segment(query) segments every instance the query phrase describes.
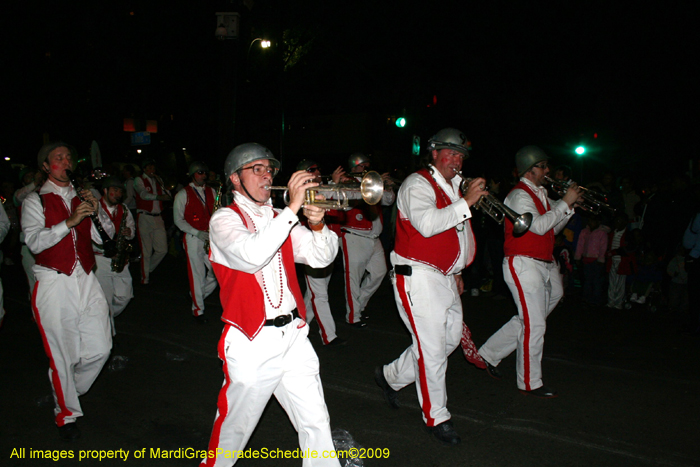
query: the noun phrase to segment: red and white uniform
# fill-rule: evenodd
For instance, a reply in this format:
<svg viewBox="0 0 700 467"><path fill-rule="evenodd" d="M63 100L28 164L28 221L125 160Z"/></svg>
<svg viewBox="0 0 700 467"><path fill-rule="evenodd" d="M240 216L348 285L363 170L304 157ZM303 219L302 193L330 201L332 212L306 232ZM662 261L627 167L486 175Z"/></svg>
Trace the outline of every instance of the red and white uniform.
<svg viewBox="0 0 700 467"><path fill-rule="evenodd" d="M205 242L197 236L201 232L209 232L209 223L215 202L216 194L212 188L207 186L198 187L195 183L191 183L176 194L174 201L174 223L183 233L183 242L188 260L188 276L192 301L192 311L194 316L203 315L205 307L204 300L217 288L217 281L208 257L208 251L205 251Z"/></svg>
<svg viewBox="0 0 700 467"><path fill-rule="evenodd" d="M0 245L4 239L9 231L11 226L11 223L1 203L0 204ZM0 326L5 315L3 295L4 293L1 280L0 281ZM2 264L2 253L0 250L0 264Z"/></svg>
<svg viewBox="0 0 700 467"><path fill-rule="evenodd" d="M362 313L371 297L379 287L387 271L385 254L379 237L383 230L382 206L392 205L396 197L392 190L385 190L380 203L372 206L360 201L359 206L350 210L345 213L345 221L341 228L341 244L343 255L346 303L346 322L351 324L360 322Z"/></svg>
<svg viewBox="0 0 700 467"><path fill-rule="evenodd" d="M511 222L506 219L503 268L505 280L514 297L518 313L490 338L479 350L480 355L491 364L496 366L517 348L517 387L528 392L543 386L541 364L547 317L556 306L563 295L563 289L560 271L553 257L554 238L566 225L574 211L562 200L554 201L548 198L545 186L537 187L527 179L522 178L506 198L505 204L520 214L530 212L534 216L529 231L520 237L513 236Z"/></svg>
<svg viewBox="0 0 700 467"><path fill-rule="evenodd" d="M144 174L134 179L134 187L138 216L138 233L142 256L140 264L141 268L141 284L148 284L150 275L164 258L168 250L166 230L162 216L163 208L163 202L157 200L157 196L165 194L162 183L157 176L152 178Z"/></svg>
<svg viewBox="0 0 700 467"><path fill-rule="evenodd" d="M395 391L415 382L424 421L430 428L452 418L446 407L447 399L445 381L447 358L460 343L463 326L462 305L455 277L472 262L476 249L475 241L470 222L471 212L459 189L460 177L455 177L449 182L432 166L433 175L423 169L409 176L402 184L398 194L398 207L395 248L390 257L395 269L407 266L411 266L411 275L392 274L392 284L399 313L414 341L395 361L383 367L385 379Z"/></svg>
<svg viewBox="0 0 700 467"><path fill-rule="evenodd" d="M304 298L307 314L307 322L310 323L315 317L319 327L319 331L323 344L326 345L333 341L337 336L335 322L331 312L328 293L328 288L332 275L334 267L333 261L332 263L324 268L316 268L306 265L304 266L305 274L305 279L307 287ZM327 227L337 234L340 234L340 225L338 222L344 218L344 212L335 210L330 210L326 212L325 220Z"/></svg>
<svg viewBox="0 0 700 467"><path fill-rule="evenodd" d="M301 450L334 451L328 414L319 373L318 359L309 341L303 301L296 276L294 262L321 268L329 265L337 253L338 237L325 226L322 231L313 232L299 225L299 218L289 209L275 210L269 202L261 207L235 191L233 204L214 213L210 222L210 259L222 287L220 294L224 311L221 319L226 323L218 346L220 358L223 362L224 382L219 396L217 413L208 450L236 451L244 449L270 397L274 395L285 410L298 433ZM300 317L281 327L265 326L264 321L292 313L296 308ZM303 466L339 466L338 459L322 458L304 459ZM221 457L202 460L202 466L232 466L237 459Z"/></svg>
<svg viewBox="0 0 700 467"><path fill-rule="evenodd" d="M59 427L75 421L82 413L78 397L88 391L108 358L112 343L110 331L108 306L103 292L92 270L95 264L91 241L101 243L100 237L93 225L91 219L87 217L75 228L69 229L65 221L80 203L72 186L60 187L49 180L42 187L39 193L31 193L23 203L22 223L26 244L35 255L36 261L34 272L37 281L32 296L32 309L50 365L49 376L56 405L54 410L56 423Z"/></svg>
<svg viewBox="0 0 700 467"><path fill-rule="evenodd" d="M113 321L126 307L133 297L133 289L132 278L127 264L121 272L114 272L111 268L112 258L106 258L100 245L93 244L93 249L95 256L97 268L95 274L105 295L109 308L112 321L112 334L116 334ZM116 234L121 225L122 220L125 215L125 227L130 229L131 234L125 237L129 240L133 239L135 235L135 222L129 209L122 203L115 206L108 206L103 197L100 201L99 218L104 230L111 238L116 240Z"/></svg>

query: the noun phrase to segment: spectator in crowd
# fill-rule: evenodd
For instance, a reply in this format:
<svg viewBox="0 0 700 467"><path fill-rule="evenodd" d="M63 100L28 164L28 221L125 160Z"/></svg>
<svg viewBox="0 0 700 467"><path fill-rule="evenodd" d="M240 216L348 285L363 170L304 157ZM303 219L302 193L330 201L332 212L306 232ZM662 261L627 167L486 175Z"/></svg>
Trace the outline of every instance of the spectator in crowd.
<svg viewBox="0 0 700 467"><path fill-rule="evenodd" d="M603 273L607 248L608 237L606 229L601 226L600 218L596 216L591 216L588 220L588 225L581 233L579 237L574 260L582 262L584 274L584 282L583 286L584 300L589 303L595 305L603 305L603 285L604 277Z"/></svg>
<svg viewBox="0 0 700 467"><path fill-rule="evenodd" d="M626 280L628 276L634 273L636 262L633 253L627 248L628 244L627 233L627 224L628 218L626 214L621 212L615 218L613 230L608 235L608 243L609 247L606 256L606 267L608 274L608 296L607 305L609 308L622 309L626 293Z"/></svg>

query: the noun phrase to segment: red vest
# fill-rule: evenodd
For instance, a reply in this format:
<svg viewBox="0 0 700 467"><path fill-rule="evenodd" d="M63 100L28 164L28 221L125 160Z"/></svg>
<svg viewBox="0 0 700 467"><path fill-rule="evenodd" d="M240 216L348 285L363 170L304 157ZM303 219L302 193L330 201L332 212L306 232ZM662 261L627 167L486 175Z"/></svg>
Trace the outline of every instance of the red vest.
<svg viewBox="0 0 700 467"><path fill-rule="evenodd" d="M92 220L87 216L79 225L71 229L65 237L55 245L35 255L36 264L52 269L67 275L71 275L78 261L88 275L96 263L91 241ZM40 194L44 208L45 227L49 228L62 222L69 218L71 214L67 209L61 196L54 193ZM71 212L75 210L81 202L77 196L71 199Z"/></svg>
<svg viewBox="0 0 700 467"><path fill-rule="evenodd" d="M265 311L264 292L255 274L251 274L232 269L212 261L212 266L220 286L220 297L223 309L224 309L221 320L236 327L247 337L252 341L262 329L266 316ZM306 320L306 313L303 296L300 290L295 268L292 242L290 235L282 246L282 265L285 271L288 285L296 302L299 315L302 320ZM228 207L239 215L248 229L254 233L253 226L249 221L247 216L234 202Z"/></svg>
<svg viewBox="0 0 700 467"><path fill-rule="evenodd" d="M118 204L116 208L114 216L110 213L103 197L101 198L100 201L102 208L105 212L114 226L115 230L115 235L111 238L115 239L118 234L124 214L124 208L122 203Z"/></svg>
<svg viewBox="0 0 700 467"><path fill-rule="evenodd" d="M162 203L159 201L155 201L147 200L143 200L136 189L134 192L138 211L139 210L150 212L154 209L154 203ZM142 179L145 189L150 193L154 193L154 189L150 182L149 178L144 175L140 177ZM156 183L155 194L160 195L164 194L160 185L160 184ZM159 205L162 212L162 204Z"/></svg>
<svg viewBox="0 0 700 467"><path fill-rule="evenodd" d="M459 240L456 228L450 228L443 232L427 238L420 234L412 225L409 219L399 212L397 216L395 243L394 251L402 257L429 265L447 275L459 258L460 250ZM416 173L426 178L435 191L437 209L443 209L453 203L439 186L427 169L421 169ZM473 238L470 219L466 223L469 229L469 235ZM473 255L467 259L467 267L473 260Z"/></svg>
<svg viewBox="0 0 700 467"><path fill-rule="evenodd" d="M189 185L185 187L187 198L184 214L184 220L194 228L201 231L209 231L209 222L214 206L215 201L211 188L205 186L205 194L206 210L199 194Z"/></svg>
<svg viewBox="0 0 700 467"><path fill-rule="evenodd" d="M547 261L553 261L554 237L554 233L552 229L543 235L538 235L530 231L522 235L517 237L513 235L513 223L506 218L505 223L505 234L504 253L506 257L513 256L524 256ZM521 180L511 191L518 189L525 191L533 200L540 215L543 215L551 209L548 202L546 208L535 193L524 183Z"/></svg>
<svg viewBox="0 0 700 467"><path fill-rule="evenodd" d="M345 212L345 220L343 227L353 228L352 229L368 231L372 230L373 219L377 218L378 216L383 226L383 217L381 203L374 205L368 205L363 201L359 207L356 207Z"/></svg>

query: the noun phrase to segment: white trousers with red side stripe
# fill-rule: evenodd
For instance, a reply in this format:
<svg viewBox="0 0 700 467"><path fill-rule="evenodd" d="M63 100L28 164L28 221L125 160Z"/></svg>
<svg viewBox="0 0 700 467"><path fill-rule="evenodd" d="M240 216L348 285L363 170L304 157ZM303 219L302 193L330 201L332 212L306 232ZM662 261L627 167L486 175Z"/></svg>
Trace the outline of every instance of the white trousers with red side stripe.
<svg viewBox="0 0 700 467"><path fill-rule="evenodd" d="M237 460L232 452L243 451L271 396L274 395L289 417L298 434L300 447L304 453L308 449L317 451L319 458L304 458L302 465L306 467L340 467L337 458L323 457L323 452L329 453L334 450L327 407L325 403L319 371L319 360L307 337L309 328L304 321L298 318L283 327L265 326L252 341L230 324L225 326L218 347L219 357L223 360L224 381L217 404L218 408L208 450L220 455L202 461L201 466L232 466Z"/></svg>
<svg viewBox="0 0 700 467"><path fill-rule="evenodd" d="M479 350L480 355L491 364L496 366L517 348L517 385L519 389L530 391L543 386L541 365L546 327L546 318L557 305L563 294L562 281L558 266L555 262L549 263L522 256L505 257L503 265L504 278L513 295L519 313L492 336Z"/></svg>
<svg viewBox="0 0 700 467"><path fill-rule="evenodd" d="M328 293L328 287L333 271L333 262L325 268L312 268L307 265L304 266L305 272L305 277L307 288L304 297L306 308L306 312L307 322L310 323L315 316L319 327L319 331L324 345L327 345L337 337L336 330L336 326L330 309Z"/></svg>
<svg viewBox="0 0 700 467"><path fill-rule="evenodd" d="M112 343L108 306L103 292L94 274L86 274L79 264L70 277L39 266L34 267L36 282L32 298L32 309L50 365L48 374L52 387L56 406L54 410L56 424L60 426L73 422L79 417L83 415L78 397L88 391L100 372L109 356Z"/></svg>
<svg viewBox="0 0 700 467"><path fill-rule="evenodd" d="M415 383L424 421L430 428L452 418L446 407L447 397L445 379L448 357L460 343L463 321L462 305L454 276L445 276L438 272L414 267L411 276L396 275L392 279L396 301L401 318L412 336L412 344L394 361L384 367L384 375L388 383L394 390L398 390L410 384Z"/></svg>
<svg viewBox="0 0 700 467"><path fill-rule="evenodd" d="M140 263L141 273L141 284L148 284L150 275L165 257L168 251L168 247L167 236L164 223L162 216L152 216L142 213L138 213L138 232L139 240L142 256Z"/></svg>
<svg viewBox="0 0 700 467"><path fill-rule="evenodd" d="M346 322L351 324L360 322L362 313L370 299L379 287L387 272L387 265L383 247L380 240L347 233L343 233L341 237L341 243L345 273L345 290L347 306L346 313Z"/></svg>
<svg viewBox="0 0 700 467"><path fill-rule="evenodd" d="M205 307L204 300L217 288L217 281L212 266L208 257L208 251L204 251L204 242L197 237L187 233L183 233L183 242L187 257L187 265L190 294L192 298L192 312L194 316L198 316L203 315Z"/></svg>

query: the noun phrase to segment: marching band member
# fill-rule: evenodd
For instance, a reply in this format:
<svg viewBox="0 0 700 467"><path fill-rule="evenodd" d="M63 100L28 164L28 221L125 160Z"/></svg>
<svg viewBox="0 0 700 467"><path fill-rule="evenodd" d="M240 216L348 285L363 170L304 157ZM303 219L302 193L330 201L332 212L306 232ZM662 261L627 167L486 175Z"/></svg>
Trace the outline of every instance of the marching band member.
<svg viewBox="0 0 700 467"><path fill-rule="evenodd" d="M145 285L149 283L150 275L164 258L168 250L166 230L162 216L163 210L163 202L171 199L170 195L165 191L162 180L156 174L156 165L154 159L146 159L143 163L143 173L135 179L134 186L138 215L138 233L142 256L140 264L141 270L141 284Z"/></svg>
<svg viewBox="0 0 700 467"><path fill-rule="evenodd" d="M99 218L105 232L119 244L119 236L123 236L123 246L135 237L135 222L129 209L121 202L125 191L125 183L116 176L109 176L103 180L102 185L103 195L99 202ZM113 272L112 265L113 258L104 257L104 252L101 246L93 243L97 268L95 274L101 286L108 304L112 321L112 336L116 334L113 321L126 307L133 297L133 291L132 278L128 266L129 250L119 254L124 256L123 270Z"/></svg>
<svg viewBox="0 0 700 467"><path fill-rule="evenodd" d="M176 194L174 201L174 223L183 233L183 242L187 256L188 276L192 301L192 312L195 319L201 324L208 322L204 314L205 305L204 300L217 288L217 281L208 257L209 231L209 223L216 200L216 191L205 184L208 174L208 167L202 162L193 162L189 167L189 175L192 180L187 186Z"/></svg>
<svg viewBox="0 0 700 467"><path fill-rule="evenodd" d="M460 296L465 289L461 273L473 260L476 247L470 221L471 215L470 208L485 194L483 177L471 180L465 194L460 191L461 178L454 173L461 170L463 160L468 156L467 139L463 132L448 127L438 132L429 142L428 152L421 162L423 168L405 179L398 192L395 248L390 257L393 265L392 282L399 314L412 336L412 344L394 362L375 369L375 380L382 389L386 400L392 408L400 408L397 391L414 382L427 431L440 441L450 446L462 441L451 422L451 415L446 406L447 398L445 380L448 357L460 343L463 327L463 314Z"/></svg>
<svg viewBox="0 0 700 467"><path fill-rule="evenodd" d="M38 153L38 164L49 176L39 193L30 193L23 203L22 223L26 244L35 256L34 272L37 281L32 296L32 308L50 364L49 375L56 406L54 410L55 420L62 438L70 440L81 437L75 420L83 415L78 397L86 393L99 374L109 355L112 343L109 327L109 310L104 294L92 270L95 260L91 242L102 243L94 224L87 217L97 210L97 202L88 190L80 190L85 201L80 201L66 173L74 167L70 148L65 143L51 143L43 146Z"/></svg>
<svg viewBox="0 0 700 467"><path fill-rule="evenodd" d="M219 355L223 363L224 383L219 396L218 409L209 445L209 452L215 452L217 448L227 451L243 451L269 399L273 394L285 410L298 433L301 450L334 451L328 412L319 375L319 361L307 337L308 329L305 320L305 309L295 270L295 262L321 269L332 262L338 250L338 238L323 222L324 209L314 206L304 206L303 213L308 220L309 229L300 225L297 215L305 199L306 183L314 177L311 173L296 171L288 181L290 204L283 210L274 209L270 201L270 185L280 166L279 162L267 148L255 143L238 145L228 156L225 163L225 173L234 191L234 201L230 206L217 210L210 222L211 262L221 285L222 317L225 325L219 344ZM305 467L339 466L339 460L319 457L302 460ZM204 466L231 466L238 460L220 456L201 460Z"/></svg>
<svg viewBox="0 0 700 467"><path fill-rule="evenodd" d="M0 244L2 243L9 231L11 226L11 223L5 211L4 206L0 202ZM0 326L2 325L3 319L5 314L3 294L4 294L2 283L0 279ZM2 264L2 251L0 251L0 264Z"/></svg>
<svg viewBox="0 0 700 467"><path fill-rule="evenodd" d="M513 235L513 223L506 219L505 227L504 260L503 265L504 277L517 305L518 313L490 338L478 351L487 365L486 371L492 378L501 379L501 372L495 367L517 348L517 386L522 393L542 398L556 397L556 391L543 385L541 363L546 325L546 318L557 305L563 294L561 275L553 254L555 236L563 229L574 212L576 202L581 201L578 188L575 183L570 186L561 200L555 202L548 198L546 189L543 184L549 172L548 156L537 146L526 146L516 153L515 160L520 180L506 198L504 204L519 213L531 213L533 218L529 231L520 236Z"/></svg>
<svg viewBox="0 0 700 467"><path fill-rule="evenodd" d="M371 206L362 201L354 208L345 213L345 220L341 228L341 234L345 281L346 307L346 322L355 327L363 327L367 324L362 319L362 314L372 296L380 286L383 279L387 272L385 253L379 238L383 228L382 206L391 205L395 199L395 194L390 184L385 191L379 204ZM348 158L349 175L360 181L362 173L369 170L371 163L368 157L361 153L354 153ZM382 178L388 181L388 174L383 174Z"/></svg>

